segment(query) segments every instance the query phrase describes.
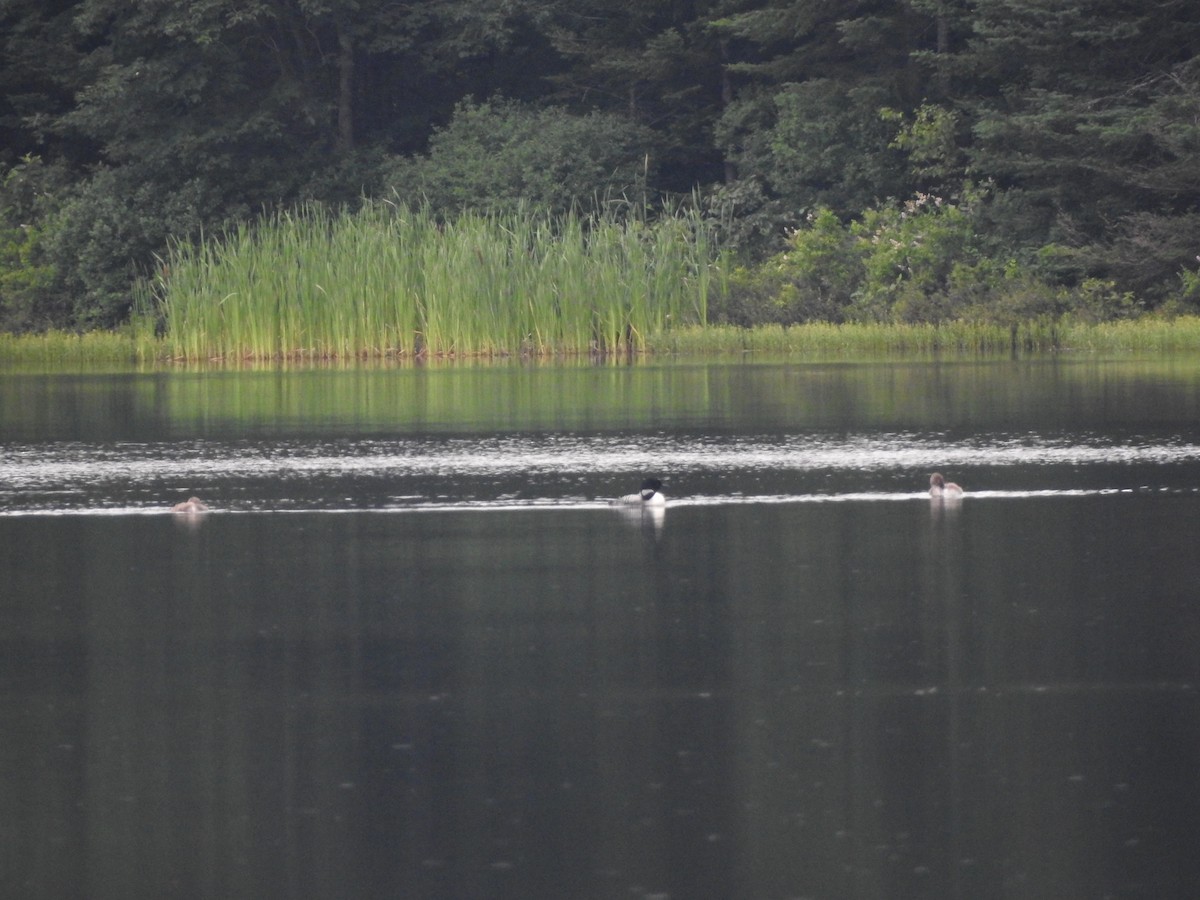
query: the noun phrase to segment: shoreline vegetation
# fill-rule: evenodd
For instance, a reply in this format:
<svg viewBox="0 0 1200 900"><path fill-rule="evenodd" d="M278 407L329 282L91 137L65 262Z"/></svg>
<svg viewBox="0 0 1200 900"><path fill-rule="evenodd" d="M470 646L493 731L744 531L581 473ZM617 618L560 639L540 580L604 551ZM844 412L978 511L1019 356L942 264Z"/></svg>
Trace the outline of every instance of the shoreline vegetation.
<svg viewBox="0 0 1200 900"><path fill-rule="evenodd" d="M861 359L929 357L959 358L1057 354L1068 355L1108 355L1200 353L1200 315L1170 319L1154 317L1106 323L1031 323L1014 328L956 322L935 325L911 324L810 323L786 326L692 325L649 335L638 348L626 347L610 354L592 350L537 353L499 348L436 353L389 348L353 353L314 353L302 349L267 355L240 353L206 356L181 356L164 338L130 328L80 333L58 331L17 335L0 332L0 370L11 365L70 365L79 364L181 367L192 365L233 366L267 364L320 365L467 363L507 362L511 361L617 363L677 357L700 358L807 357L819 359Z"/></svg>
<svg viewBox="0 0 1200 900"><path fill-rule="evenodd" d="M447 221L425 208L375 201L349 213L314 204L192 243L174 242L152 276L138 281L132 318L118 330L0 334L0 363L214 364L527 359L607 361L670 356L795 355L842 358L925 355L984 355L1067 352L1098 354L1200 351L1200 316L1182 311L1103 319L1043 303L1036 314L996 321L977 314L929 322L812 320L794 323L729 324L738 296L762 296L759 276L736 267L701 216L687 209L655 211L615 202L600 214L468 213ZM822 264L806 256L789 288L771 294L778 310ZM799 251L814 232L792 239Z"/></svg>
<svg viewBox="0 0 1200 900"><path fill-rule="evenodd" d="M819 3L808 0L585 4L482 0L422 4L55 1L5 4L0 114L0 332L143 328L151 317L159 356L184 358L554 356L647 354L662 337L697 325L782 326L811 323L995 325L1035 334L1071 323L1200 313L1200 3L1065 3L1023 1ZM762 337L712 335L717 344L776 341L770 328Z"/></svg>

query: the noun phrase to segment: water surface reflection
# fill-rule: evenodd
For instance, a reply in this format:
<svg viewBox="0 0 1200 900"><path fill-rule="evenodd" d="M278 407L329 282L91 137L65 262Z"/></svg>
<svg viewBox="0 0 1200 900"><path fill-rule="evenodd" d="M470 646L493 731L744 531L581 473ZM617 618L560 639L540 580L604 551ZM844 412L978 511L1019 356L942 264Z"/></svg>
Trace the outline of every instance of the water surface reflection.
<svg viewBox="0 0 1200 900"><path fill-rule="evenodd" d="M1200 530L1200 425L1188 418L1187 382L1157 380L1094 395L1073 389L1072 405L1105 414L1028 429L1008 401L946 410L972 432L900 427L893 416L859 414L836 432L802 417L781 429L771 400L756 425L735 428L719 409L702 429L696 400L633 429L476 431L296 436L227 427L195 439L65 433L0 442L0 715L7 737L0 751L0 895L39 897L954 897L1187 897L1200 877L1191 838L1200 828L1200 560L1194 550ZM630 490L650 463L666 476L671 505L659 520L608 507L603 499ZM951 471L970 491L960 504L931 503L923 488L933 467ZM220 503L206 516L171 516L167 503L196 492ZM712 395L753 394L754 372L733 368L728 387L707 373ZM863 395L863 386L822 376L827 391ZM1021 371L1033 397L1056 391Z"/></svg>
<svg viewBox="0 0 1200 900"><path fill-rule="evenodd" d="M225 442L90 445L81 443L15 444L0 448L0 467L6 482L4 514L162 511L165 499L200 492L210 504L229 510L325 509L329 510L584 505L625 492L645 472L664 473L670 480L673 500L686 503L803 502L854 499L902 499L925 494L927 473L938 466L987 474L987 480L972 485L971 496L996 498L1128 490L1193 491L1195 486L1178 478L1175 470L1200 463L1200 445L1187 442L1114 441L1087 433L1055 438L987 436L952 442L939 435L882 434L785 436L676 434L622 435L482 436L408 440ZM1014 484L1017 477L1028 477L1034 486Z"/></svg>

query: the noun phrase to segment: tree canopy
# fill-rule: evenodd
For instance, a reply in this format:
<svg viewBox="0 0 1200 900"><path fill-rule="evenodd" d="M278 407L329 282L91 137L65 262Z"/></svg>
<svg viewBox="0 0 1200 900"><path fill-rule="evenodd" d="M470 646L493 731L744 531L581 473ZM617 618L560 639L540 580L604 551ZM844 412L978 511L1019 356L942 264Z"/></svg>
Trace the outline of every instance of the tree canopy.
<svg viewBox="0 0 1200 900"><path fill-rule="evenodd" d="M134 279L152 270L166 246L307 201L353 204L370 195L428 204L445 216L466 208L583 208L602 196L698 197L748 266L796 248L796 229L850 236L922 197L937 197L969 216L956 271L982 273L980 257L1014 265L1063 287L1101 282L1149 307L1164 303L1197 268L1200 238L1200 5L1191 0L702 0L653 4L619 0L443 0L437 3L339 0L7 0L0 4L0 328L112 326L128 316ZM820 301L792 305L834 319L858 307L811 271L800 277L822 285Z"/></svg>

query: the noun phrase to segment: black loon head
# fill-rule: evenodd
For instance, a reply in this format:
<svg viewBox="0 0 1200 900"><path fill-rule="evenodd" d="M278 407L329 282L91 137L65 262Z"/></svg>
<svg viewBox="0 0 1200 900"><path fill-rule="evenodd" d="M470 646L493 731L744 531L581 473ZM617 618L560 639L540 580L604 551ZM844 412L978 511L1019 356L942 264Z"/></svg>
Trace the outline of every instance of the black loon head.
<svg viewBox="0 0 1200 900"><path fill-rule="evenodd" d="M643 500L648 500L661 490L662 486L662 482L658 479L654 478L648 478L643 481L641 487L640 494Z"/></svg>

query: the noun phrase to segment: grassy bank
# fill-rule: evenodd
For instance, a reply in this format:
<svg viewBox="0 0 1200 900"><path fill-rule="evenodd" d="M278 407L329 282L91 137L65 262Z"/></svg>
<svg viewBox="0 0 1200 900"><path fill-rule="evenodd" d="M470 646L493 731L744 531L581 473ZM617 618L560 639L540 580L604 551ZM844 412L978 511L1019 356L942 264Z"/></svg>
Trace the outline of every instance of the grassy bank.
<svg viewBox="0 0 1200 900"><path fill-rule="evenodd" d="M982 324L950 323L939 325L828 324L816 323L788 327L768 326L747 329L728 326L664 328L647 335L637 351L647 359L669 355L700 357L784 356L856 359L938 355L947 357L1006 354L1014 351L1014 331L1008 327ZM0 363L47 366L80 364L157 364L192 361L240 362L255 358L242 355L184 354L175 340L154 336L151 330L126 329L120 332L93 332L81 335L59 332L17 336L0 334ZM1054 353L1108 355L1187 353L1200 352L1200 317L1181 317L1173 319L1148 318L1109 323L1025 324L1015 330L1015 351L1019 354ZM351 364L368 360L428 360L430 356L390 353L276 357L297 362L333 361ZM462 353L445 359L478 360L505 354ZM589 358L587 352L562 354L571 358ZM608 359L625 359L617 354Z"/></svg>
<svg viewBox="0 0 1200 900"><path fill-rule="evenodd" d="M94 331L81 334L59 331L15 335L0 332L0 365L13 364L34 364L43 366L89 364L122 365L167 359L165 345L150 332L136 335L129 329L118 331Z"/></svg>
<svg viewBox="0 0 1200 900"><path fill-rule="evenodd" d="M768 326L747 329L728 326L677 329L657 335L648 345L649 352L705 355L750 353L861 357L913 354L1079 353L1106 354L1190 352L1200 351L1200 317L1146 318L1105 323L1059 322L1033 322L1012 326L983 323L953 322L938 324L841 324L813 323L788 327Z"/></svg>

